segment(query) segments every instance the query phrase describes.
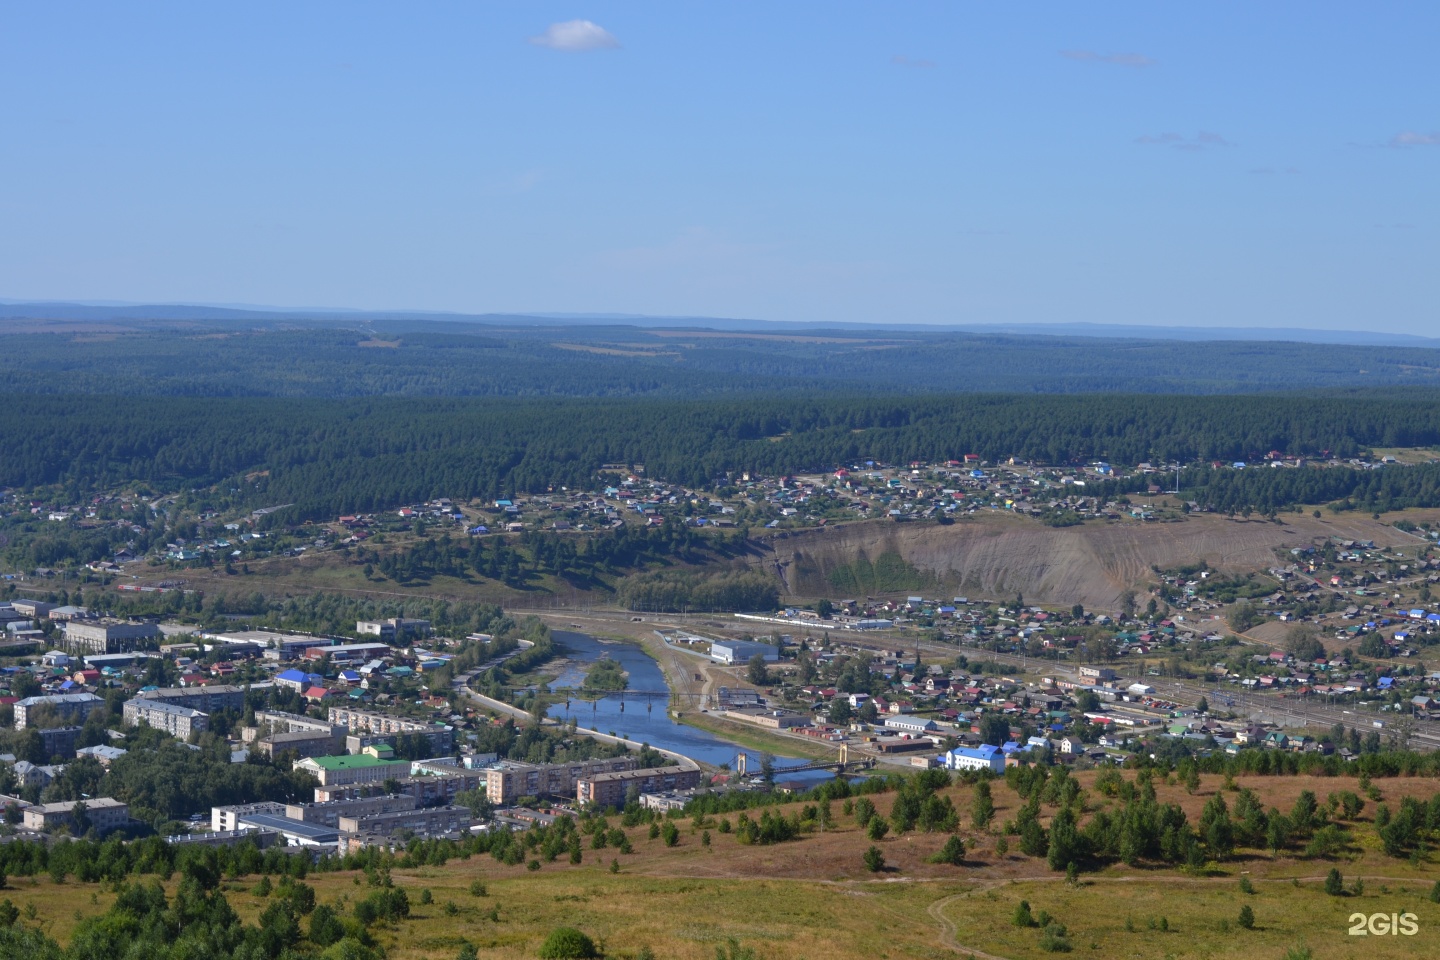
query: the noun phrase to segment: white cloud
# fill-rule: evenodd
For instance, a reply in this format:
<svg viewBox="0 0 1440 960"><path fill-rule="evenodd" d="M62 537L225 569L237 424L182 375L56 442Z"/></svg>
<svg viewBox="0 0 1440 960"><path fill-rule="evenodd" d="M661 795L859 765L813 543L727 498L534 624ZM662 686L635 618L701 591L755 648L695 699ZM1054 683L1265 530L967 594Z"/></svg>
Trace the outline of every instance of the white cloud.
<svg viewBox="0 0 1440 960"><path fill-rule="evenodd" d="M1434 132L1426 134L1410 131L1405 131L1398 134L1389 141L1389 146L1403 148L1419 146L1440 146L1440 132Z"/></svg>
<svg viewBox="0 0 1440 960"><path fill-rule="evenodd" d="M1140 144L1169 147L1175 149L1194 152L1214 148L1228 147L1236 145L1222 136L1212 132L1202 131L1192 138L1173 132L1167 132L1156 135L1148 135L1137 138L1136 142Z"/></svg>
<svg viewBox="0 0 1440 960"><path fill-rule="evenodd" d="M934 61L923 59L912 59L904 55L896 55L892 56L891 61L893 65L918 68L932 68L936 65Z"/></svg>
<svg viewBox="0 0 1440 960"><path fill-rule="evenodd" d="M1102 63L1135 68L1146 68L1154 65L1158 62L1144 55L1136 53L1120 53L1102 54L1087 50L1065 50L1060 53L1065 58L1082 62Z"/></svg>
<svg viewBox="0 0 1440 960"><path fill-rule="evenodd" d="M618 40L606 29L588 20L574 20L551 24L542 34L529 38L530 43L563 52L583 52L606 49L617 49L621 46Z"/></svg>

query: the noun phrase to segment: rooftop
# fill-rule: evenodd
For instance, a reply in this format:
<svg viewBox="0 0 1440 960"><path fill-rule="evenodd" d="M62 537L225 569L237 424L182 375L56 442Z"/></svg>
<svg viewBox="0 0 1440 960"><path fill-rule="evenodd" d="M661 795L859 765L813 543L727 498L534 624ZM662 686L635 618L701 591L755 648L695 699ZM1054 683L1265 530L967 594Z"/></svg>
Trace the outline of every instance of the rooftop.
<svg viewBox="0 0 1440 960"><path fill-rule="evenodd" d="M361 754L355 755L319 757L312 757L299 762L309 764L313 764L327 770L333 771L381 766L408 766L408 761L383 760L373 756Z"/></svg>

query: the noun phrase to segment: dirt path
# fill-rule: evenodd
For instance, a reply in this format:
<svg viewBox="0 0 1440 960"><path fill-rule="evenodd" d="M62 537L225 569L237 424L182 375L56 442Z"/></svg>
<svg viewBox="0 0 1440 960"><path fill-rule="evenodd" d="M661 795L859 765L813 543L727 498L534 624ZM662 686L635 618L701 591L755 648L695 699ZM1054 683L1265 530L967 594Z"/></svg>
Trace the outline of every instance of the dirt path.
<svg viewBox="0 0 1440 960"><path fill-rule="evenodd" d="M954 951L982 960L1007 960L1002 958L959 943L956 939L957 925L947 917L944 911L947 906L954 902L968 897L977 891L969 891L934 901L927 909L927 914L940 926L940 941L942 945Z"/></svg>

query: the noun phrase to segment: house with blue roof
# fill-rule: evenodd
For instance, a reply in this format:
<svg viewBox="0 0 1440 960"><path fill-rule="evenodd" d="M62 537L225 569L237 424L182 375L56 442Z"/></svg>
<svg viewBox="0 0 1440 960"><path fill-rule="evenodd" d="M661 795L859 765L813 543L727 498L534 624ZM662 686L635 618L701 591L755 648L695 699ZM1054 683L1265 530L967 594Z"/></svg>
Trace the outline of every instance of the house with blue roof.
<svg viewBox="0 0 1440 960"><path fill-rule="evenodd" d="M275 681L277 685L291 689L302 693L310 684L310 677L302 671L295 669L288 669L276 675Z"/></svg>
<svg viewBox="0 0 1440 960"><path fill-rule="evenodd" d="M1000 748L992 745L983 744L976 748L958 747L945 754L943 759L945 767L952 770L989 770L997 774L1005 772L1005 755Z"/></svg>

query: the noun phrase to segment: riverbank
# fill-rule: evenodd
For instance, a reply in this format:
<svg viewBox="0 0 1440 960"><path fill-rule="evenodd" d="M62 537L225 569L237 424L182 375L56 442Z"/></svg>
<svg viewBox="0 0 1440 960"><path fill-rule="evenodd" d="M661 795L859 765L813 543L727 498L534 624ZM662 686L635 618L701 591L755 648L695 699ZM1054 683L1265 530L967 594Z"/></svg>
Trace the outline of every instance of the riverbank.
<svg viewBox="0 0 1440 960"><path fill-rule="evenodd" d="M836 760L838 749L797 737L772 734L754 726L724 719L711 714L685 712L672 714L677 722L702 730L751 750L763 753L780 754L815 760Z"/></svg>
<svg viewBox="0 0 1440 960"><path fill-rule="evenodd" d="M648 629L625 636L594 634L597 638L637 645L658 664L672 694L679 692L681 696L672 696L670 714L676 722L704 731L752 751L817 760L834 760L839 750L802 737L770 732L752 725L724 719L712 713L701 712L701 706L714 707L713 690L717 683L711 672L714 667L708 660L671 647L654 634L654 625L647 625Z"/></svg>

